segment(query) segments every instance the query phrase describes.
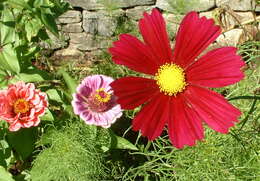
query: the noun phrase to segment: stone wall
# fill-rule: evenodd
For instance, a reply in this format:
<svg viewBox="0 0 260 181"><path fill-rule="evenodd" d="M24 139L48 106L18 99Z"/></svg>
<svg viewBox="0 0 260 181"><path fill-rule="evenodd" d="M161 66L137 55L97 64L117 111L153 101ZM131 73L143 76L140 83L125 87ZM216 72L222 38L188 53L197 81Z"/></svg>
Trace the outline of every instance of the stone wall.
<svg viewBox="0 0 260 181"><path fill-rule="evenodd" d="M260 7L257 6L255 0L67 0L73 8L58 18L57 22L63 38L62 41L53 38L54 45L50 48L61 49L55 52L56 55L66 56L83 55L90 52L95 53L103 49L107 49L116 38L117 33L117 29L119 26L119 17L123 17L125 21L129 21L133 25L133 29L137 29L137 21L141 18L144 11L149 11L155 7L159 8L162 12L167 22L168 31L173 38L184 13L192 10L200 12L201 15L209 18L213 18L216 22L222 26L223 34L218 38L217 43L224 45L231 45L235 46L239 43L255 36L258 30L252 23L255 19L260 17L256 15L260 11Z"/></svg>

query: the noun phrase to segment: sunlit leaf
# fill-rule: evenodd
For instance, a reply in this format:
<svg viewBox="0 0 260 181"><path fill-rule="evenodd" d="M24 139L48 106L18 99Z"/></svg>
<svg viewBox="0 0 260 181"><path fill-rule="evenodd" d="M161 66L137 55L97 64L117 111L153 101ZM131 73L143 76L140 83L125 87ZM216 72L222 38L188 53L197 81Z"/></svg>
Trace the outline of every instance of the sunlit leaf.
<svg viewBox="0 0 260 181"><path fill-rule="evenodd" d="M42 117L40 117L41 120L54 121L55 120L53 115L49 109L47 109L45 113Z"/></svg>
<svg viewBox="0 0 260 181"><path fill-rule="evenodd" d="M18 73L20 72L20 67L16 52L14 48L13 48L11 44L8 44L3 47L1 52L0 53L0 64L2 67L2 68L10 71L17 74Z"/></svg>
<svg viewBox="0 0 260 181"><path fill-rule="evenodd" d="M123 149L134 150L138 150L138 148L136 146L126 139L122 137L118 136L115 134L114 133L111 129L110 131L110 134L112 139L111 148L114 149Z"/></svg>
<svg viewBox="0 0 260 181"><path fill-rule="evenodd" d="M31 8L28 3L24 0L9 0L6 2L15 8L23 8L31 10Z"/></svg>
<svg viewBox="0 0 260 181"><path fill-rule="evenodd" d="M55 89L50 89L46 91L47 94L50 100L52 100L63 103L63 101L60 94L62 93L60 93Z"/></svg>
<svg viewBox="0 0 260 181"><path fill-rule="evenodd" d="M48 0L35 0L33 4L33 6L38 8L45 7L50 7L51 5L50 1Z"/></svg>
<svg viewBox="0 0 260 181"><path fill-rule="evenodd" d="M70 93L73 94L76 90L77 84L75 80L66 72L62 69L58 71L58 74L61 74L63 78L64 79L66 84L68 88Z"/></svg>
<svg viewBox="0 0 260 181"><path fill-rule="evenodd" d="M27 22L26 21L25 27L26 35L28 40L31 41L31 39L37 35L39 31L42 27L42 25L37 19L33 19L31 20Z"/></svg>
<svg viewBox="0 0 260 181"><path fill-rule="evenodd" d="M39 82L44 81L44 78L39 74L33 74L22 73L18 74L15 78L15 79L24 81L25 82Z"/></svg>
<svg viewBox="0 0 260 181"><path fill-rule="evenodd" d="M5 167L6 169L10 163L12 156L11 151L11 147L10 149L8 142L7 144L6 140L2 139L1 141L0 139L0 165ZM0 138L1 140L1 135Z"/></svg>
<svg viewBox="0 0 260 181"><path fill-rule="evenodd" d="M43 23L49 31L55 35L57 37L59 37L59 34L57 24L56 25L55 19L51 14L45 13L42 9L41 11L41 19Z"/></svg>
<svg viewBox="0 0 260 181"><path fill-rule="evenodd" d="M4 9L1 14L1 20L0 24L1 28L0 27L1 42L0 40L1 46L7 45L5 44L11 43L15 41L15 25L14 18L10 9L4 8Z"/></svg>
<svg viewBox="0 0 260 181"><path fill-rule="evenodd" d="M12 177L11 173L8 172L4 167L0 166L0 180L3 181L14 181L14 179Z"/></svg>

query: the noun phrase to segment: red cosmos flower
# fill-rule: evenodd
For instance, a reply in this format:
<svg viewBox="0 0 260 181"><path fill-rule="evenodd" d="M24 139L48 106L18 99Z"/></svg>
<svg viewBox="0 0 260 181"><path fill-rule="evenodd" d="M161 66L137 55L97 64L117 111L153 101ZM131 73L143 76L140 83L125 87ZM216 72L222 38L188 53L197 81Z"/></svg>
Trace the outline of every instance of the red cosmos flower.
<svg viewBox="0 0 260 181"><path fill-rule="evenodd" d="M117 101L123 109L133 109L145 103L142 109L133 120L133 130L141 130L142 136L147 136L149 140L153 140L160 135L165 125L167 125L170 139L173 145L178 148L183 148L184 145L194 146L196 140L200 140L204 138L204 133L202 123L203 121L211 128L221 133L227 133L230 127L232 127L241 113L239 110L227 102L224 97L208 88L213 88L226 86L240 81L244 76L240 69L244 64L240 56L236 55L236 48L232 47L224 47L213 50L198 58L201 52L220 35L221 31L220 27L215 25L212 19L200 18L196 12L191 12L186 15L181 24L177 34L175 47L172 53L164 19L158 10L153 9L151 15L144 13L144 17L139 22L139 28L145 42L143 42L128 34L122 34L109 50L115 63L124 65L136 71L151 75L152 78L132 77L121 78L111 83L114 92L118 99Z"/></svg>
<svg viewBox="0 0 260 181"><path fill-rule="evenodd" d="M15 84L9 85L8 90L0 90L0 118L8 122L10 126L9 127L9 131L16 131L22 128L28 128L33 126L37 126L40 122L39 117L45 114L46 109L48 105L47 99L47 95L35 88L34 84L30 83L26 84L21 81Z"/></svg>

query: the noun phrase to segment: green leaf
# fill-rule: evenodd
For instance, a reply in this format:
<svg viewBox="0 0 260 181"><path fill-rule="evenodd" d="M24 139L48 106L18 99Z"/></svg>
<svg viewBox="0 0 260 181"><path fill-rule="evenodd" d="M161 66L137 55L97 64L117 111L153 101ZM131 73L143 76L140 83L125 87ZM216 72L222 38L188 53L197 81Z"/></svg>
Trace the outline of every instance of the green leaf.
<svg viewBox="0 0 260 181"><path fill-rule="evenodd" d="M23 160L24 160L30 156L34 149L37 135L37 128L33 127L31 128L23 128L16 132L8 132L7 136L8 142L10 145Z"/></svg>
<svg viewBox="0 0 260 181"><path fill-rule="evenodd" d="M37 37L42 40L45 41L49 40L49 36L46 31L45 29L40 29L40 31L38 33Z"/></svg>
<svg viewBox="0 0 260 181"><path fill-rule="evenodd" d="M0 180L3 181L14 181L14 178L13 180L12 176L4 167L0 166Z"/></svg>
<svg viewBox="0 0 260 181"><path fill-rule="evenodd" d="M138 148L129 141L127 139L117 136L116 135L117 142L116 146L113 148L118 149L123 149L134 150L138 150Z"/></svg>
<svg viewBox="0 0 260 181"><path fill-rule="evenodd" d="M46 91L47 94L50 100L52 100L63 103L63 101L61 97L59 92L55 89L50 89Z"/></svg>
<svg viewBox="0 0 260 181"><path fill-rule="evenodd" d="M45 113L42 117L40 117L41 120L54 121L55 120L53 115L49 109L47 109Z"/></svg>
<svg viewBox="0 0 260 181"><path fill-rule="evenodd" d="M70 94L73 94L76 90L77 84L75 80L66 72L62 69L58 71L58 74L61 74L63 78L64 79L66 84L69 89Z"/></svg>
<svg viewBox="0 0 260 181"><path fill-rule="evenodd" d="M17 77L16 75L14 79L21 80L25 82L39 82L44 81L44 78L39 74L33 74L21 73L17 75Z"/></svg>
<svg viewBox="0 0 260 181"><path fill-rule="evenodd" d="M4 140L0 140L0 149L5 149L9 147L8 143Z"/></svg>
<svg viewBox="0 0 260 181"><path fill-rule="evenodd" d="M26 1L22 0L7 0L7 3L15 8L20 8L20 9L24 8L29 10L33 10L32 9Z"/></svg>
<svg viewBox="0 0 260 181"><path fill-rule="evenodd" d="M0 11L3 11L4 9L3 1L6 1L4 0L0 0Z"/></svg>
<svg viewBox="0 0 260 181"><path fill-rule="evenodd" d="M1 25L0 31L0 35L1 41L0 40L1 46L2 46L15 41L15 36L16 38L15 31L15 25L14 18L10 9L4 8L1 15L1 21L0 25Z"/></svg>
<svg viewBox="0 0 260 181"><path fill-rule="evenodd" d="M28 41L29 40L30 42L32 38L37 36L37 35L39 31L42 27L42 26L41 22L37 21L37 19L33 19L31 20L26 22L25 25L25 30Z"/></svg>
<svg viewBox="0 0 260 181"><path fill-rule="evenodd" d="M35 0L33 4L34 7L38 8L47 7L51 7L51 4L49 0Z"/></svg>
<svg viewBox="0 0 260 181"><path fill-rule="evenodd" d="M138 150L138 148L136 146L126 139L116 135L111 129L109 132L111 136L112 140L111 147L111 149L123 149L134 150Z"/></svg>
<svg viewBox="0 0 260 181"><path fill-rule="evenodd" d="M42 21L42 22L51 33L52 33L57 37L59 37L59 34L57 25L55 21L55 19L51 14L43 12L45 11L41 9L41 17L40 17Z"/></svg>
<svg viewBox="0 0 260 181"><path fill-rule="evenodd" d="M5 167L6 168L8 167L12 158L11 149L8 144L5 140L1 140L0 143L0 165Z"/></svg>
<svg viewBox="0 0 260 181"><path fill-rule="evenodd" d="M56 18L67 11L70 7L70 4L67 2L63 2L59 0L53 0L52 3L54 4L53 8L52 8L55 13L55 16Z"/></svg>
<svg viewBox="0 0 260 181"><path fill-rule="evenodd" d="M11 44L7 44L7 45L3 47L2 51L0 53L0 64L2 67L2 68L10 71L17 74L18 73L20 72L20 67L16 52L14 48L13 48Z"/></svg>
<svg viewBox="0 0 260 181"><path fill-rule="evenodd" d="M38 69L33 66L28 67L27 69L23 69L23 72L27 72L25 73L21 73L15 76L11 79L10 83L16 83L16 82L21 80L25 82L41 82L46 80L50 80L51 78L48 73L48 72L41 70ZM1 71L0 73L1 75Z"/></svg>
<svg viewBox="0 0 260 181"><path fill-rule="evenodd" d="M0 88L2 84L3 86L6 81L7 83L7 79L8 75L7 72L4 71L0 69Z"/></svg>
<svg viewBox="0 0 260 181"><path fill-rule="evenodd" d="M46 80L52 80L52 78L49 73L43 70L41 70L33 66L28 67L27 69L23 69L23 72L27 74L33 75L38 74L39 76L41 76L36 79L40 80L41 79L40 77L42 77L42 79Z"/></svg>

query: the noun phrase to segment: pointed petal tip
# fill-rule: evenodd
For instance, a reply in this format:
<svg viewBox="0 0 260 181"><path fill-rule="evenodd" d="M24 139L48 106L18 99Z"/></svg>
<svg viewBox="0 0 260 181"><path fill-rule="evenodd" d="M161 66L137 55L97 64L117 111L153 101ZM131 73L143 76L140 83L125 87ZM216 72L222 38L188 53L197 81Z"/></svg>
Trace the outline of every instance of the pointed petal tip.
<svg viewBox="0 0 260 181"><path fill-rule="evenodd" d="M235 125L235 122L238 122L238 118L241 114L241 111L228 102L222 95L211 90L199 87L193 86L191 86L188 91L188 94L185 94L186 99L187 99L199 116L210 128L216 131L224 134L228 133L228 130ZM196 98L199 96L201 98Z"/></svg>
<svg viewBox="0 0 260 181"><path fill-rule="evenodd" d="M112 60L117 64L123 65L135 71L153 75L157 70L156 60L153 56L149 48L141 41L137 38L131 35L127 34L121 34L119 40L118 40L113 43L113 48L112 46L109 50L112 56Z"/></svg>
<svg viewBox="0 0 260 181"><path fill-rule="evenodd" d="M195 11L191 11L187 13L185 17L195 16L199 17L198 13Z"/></svg>
<svg viewBox="0 0 260 181"><path fill-rule="evenodd" d="M157 64L161 65L165 63L166 62L171 60L172 55L169 38L166 29L166 24L164 19L162 15L158 9L154 8L151 14L145 13L144 12L143 17L139 22L139 30L142 35L143 39L145 43L149 48L153 54L156 60Z"/></svg>
<svg viewBox="0 0 260 181"><path fill-rule="evenodd" d="M186 67L192 63L195 59L197 57L213 42L214 42L221 32L221 28L219 26L215 25L214 21L211 19L207 19L206 17L202 17L200 18L197 12L193 11L187 14L182 21L176 36L176 41L174 50L173 54L173 58L178 64L184 66L182 67Z"/></svg>
<svg viewBox="0 0 260 181"><path fill-rule="evenodd" d="M218 48L210 51L201 57L193 64L187 68L187 78L190 83L194 85L199 85L205 87L222 87L236 83L240 81L245 76L241 69L245 64L241 57L236 53L237 49L234 47L221 47L223 48Z"/></svg>

